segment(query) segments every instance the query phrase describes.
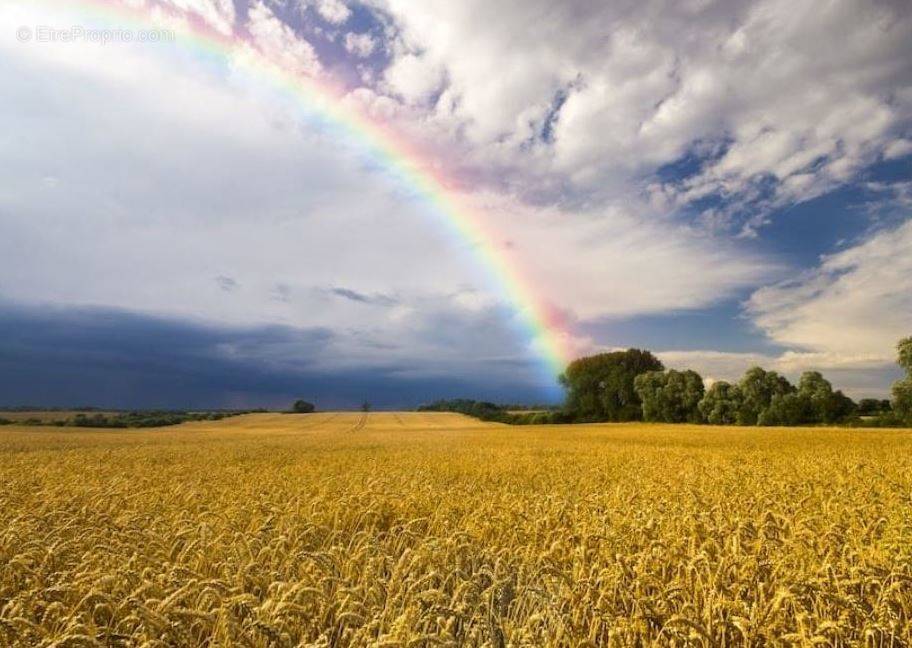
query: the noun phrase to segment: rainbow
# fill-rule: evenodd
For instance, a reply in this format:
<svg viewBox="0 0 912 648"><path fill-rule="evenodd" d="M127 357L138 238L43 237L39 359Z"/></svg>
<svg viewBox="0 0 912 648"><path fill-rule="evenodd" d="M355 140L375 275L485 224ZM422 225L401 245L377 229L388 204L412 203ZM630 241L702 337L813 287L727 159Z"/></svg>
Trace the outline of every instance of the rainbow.
<svg viewBox="0 0 912 648"><path fill-rule="evenodd" d="M194 54L226 61L281 91L289 93L306 110L337 127L370 154L372 161L399 180L412 195L426 202L444 227L470 246L497 289L506 299L517 314L522 334L540 361L543 378L552 384L571 358L569 343L571 338L558 313L536 294L532 287L497 244L500 239L485 224L485 219L465 203L433 161L424 159L414 146L387 126L378 123L349 102L343 101L344 91L327 80L313 78L286 70L263 54L250 40L236 34L227 37L201 20L162 5L142 8L129 7L118 0L75 0L76 9L87 18L114 29L159 27L163 18L167 23L167 28L176 35L176 45L193 50ZM71 9L73 4L50 0L43 0L44 4L60 9L62 5Z"/></svg>

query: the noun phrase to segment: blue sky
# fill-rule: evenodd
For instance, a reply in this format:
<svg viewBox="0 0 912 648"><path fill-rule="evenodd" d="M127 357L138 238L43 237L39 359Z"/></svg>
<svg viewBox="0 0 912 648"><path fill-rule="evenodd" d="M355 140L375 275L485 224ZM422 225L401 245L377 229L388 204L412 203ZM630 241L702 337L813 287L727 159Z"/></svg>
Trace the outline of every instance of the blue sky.
<svg viewBox="0 0 912 648"><path fill-rule="evenodd" d="M509 401L556 401L560 396L513 304L466 242L441 225L440 216L353 137L237 63L245 57L262 57L294 74L344 89L344 101L421 152L424 160L456 180L458 198L482 217L498 252L567 323L563 340L577 355L628 346L651 348L670 366L695 368L708 379L734 379L755 363L796 376L818 369L853 396L886 396L895 377L894 344L912 332L912 13L905 2L617 2L334 0L131 0L148 18L127 25L72 4L8 0L0 6L4 136L0 148L0 404L91 405L129 407L280 406L298 396L328 407L353 406L366 399L382 407L408 407L436 397L462 396ZM40 27L181 30L190 20L236 43L229 57L203 56L181 42L41 41Z"/></svg>

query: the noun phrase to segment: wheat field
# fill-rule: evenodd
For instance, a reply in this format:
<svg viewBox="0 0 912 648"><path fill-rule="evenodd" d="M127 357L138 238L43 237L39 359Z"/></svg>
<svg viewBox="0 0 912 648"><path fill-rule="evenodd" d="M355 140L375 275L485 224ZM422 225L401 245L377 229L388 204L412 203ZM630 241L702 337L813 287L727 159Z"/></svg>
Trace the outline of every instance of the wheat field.
<svg viewBox="0 0 912 648"><path fill-rule="evenodd" d="M434 646L831 645L903 646L912 643L912 431L757 429L648 425L607 425L509 428L444 413L327 413L308 415L263 414L149 430L80 430L11 426L0 429L0 645L18 646Z"/></svg>

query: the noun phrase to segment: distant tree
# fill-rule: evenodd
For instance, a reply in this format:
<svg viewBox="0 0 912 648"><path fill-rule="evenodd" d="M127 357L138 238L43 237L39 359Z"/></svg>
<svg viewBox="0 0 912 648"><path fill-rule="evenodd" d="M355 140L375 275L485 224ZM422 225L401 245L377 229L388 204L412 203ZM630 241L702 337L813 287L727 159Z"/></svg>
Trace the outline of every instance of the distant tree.
<svg viewBox="0 0 912 648"><path fill-rule="evenodd" d="M700 423L702 418L698 406L704 395L703 379L695 372L690 370L684 371L669 370L665 372L659 371L650 371L636 376L634 383L635 392L641 401L644 420L654 422L681 423Z"/></svg>
<svg viewBox="0 0 912 648"><path fill-rule="evenodd" d="M313 413L315 410L315 405L311 403L304 400L298 400L293 403L292 410L295 413Z"/></svg>
<svg viewBox="0 0 912 648"><path fill-rule="evenodd" d="M865 398L858 401L857 414L860 416L871 416L892 411L891 408L890 400L884 399Z"/></svg>
<svg viewBox="0 0 912 648"><path fill-rule="evenodd" d="M361 406L361 408L360 408L362 412L369 412L371 409L371 405L368 401L364 401Z"/></svg>
<svg viewBox="0 0 912 648"><path fill-rule="evenodd" d="M703 417L707 423L715 425L733 425L738 423L739 414L742 408L743 400L739 387L724 381L716 381L706 392L698 406Z"/></svg>
<svg viewBox="0 0 912 648"><path fill-rule="evenodd" d="M763 410L769 407L774 396L778 395L782 396L794 392L795 388L784 377L773 371L768 372L759 367L753 367L747 371L738 386L742 397L742 403L737 422L742 425L756 425Z"/></svg>
<svg viewBox="0 0 912 648"><path fill-rule="evenodd" d="M560 378L560 382L567 390L565 409L570 416L579 421L623 421L640 420L642 416L641 402L634 388L634 380L638 375L651 371L662 371L664 367L660 361L647 350L629 349L622 351L600 354L575 360L567 368Z"/></svg>
<svg viewBox="0 0 912 648"><path fill-rule="evenodd" d="M531 413L512 415L505 406L487 402L460 398L448 400L438 400L426 405L419 406L417 411L437 411L456 412L484 420L508 423L528 423L532 421Z"/></svg>
<svg viewBox="0 0 912 648"><path fill-rule="evenodd" d="M824 419L823 423L833 423L845 421L857 415L857 404L840 390L836 390L833 395L833 401L828 418Z"/></svg>

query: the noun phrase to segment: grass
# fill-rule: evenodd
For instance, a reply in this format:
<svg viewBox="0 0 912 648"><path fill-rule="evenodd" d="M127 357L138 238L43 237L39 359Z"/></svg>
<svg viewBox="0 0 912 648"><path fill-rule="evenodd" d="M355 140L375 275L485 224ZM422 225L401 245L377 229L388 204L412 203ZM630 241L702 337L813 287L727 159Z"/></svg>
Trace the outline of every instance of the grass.
<svg viewBox="0 0 912 648"><path fill-rule="evenodd" d="M311 414L307 415L252 415L154 430L84 430L7 426L0 431L0 645L496 646L663 645L840 645L899 646L912 643L912 430L766 429L646 425L607 425L511 428L443 413Z"/></svg>

